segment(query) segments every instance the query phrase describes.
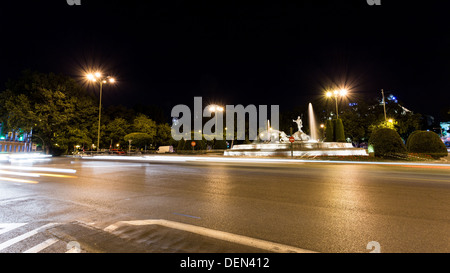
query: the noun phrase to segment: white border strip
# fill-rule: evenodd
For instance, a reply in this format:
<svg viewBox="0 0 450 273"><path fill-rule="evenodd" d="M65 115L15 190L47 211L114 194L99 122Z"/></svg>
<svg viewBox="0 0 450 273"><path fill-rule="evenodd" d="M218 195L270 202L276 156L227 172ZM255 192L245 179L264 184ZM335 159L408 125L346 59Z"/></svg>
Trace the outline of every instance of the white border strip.
<svg viewBox="0 0 450 273"><path fill-rule="evenodd" d="M111 233L118 228L124 225L132 225L136 226L149 225L157 225L193 233L212 238L248 246L273 252L284 253L316 253L313 251L299 248L282 244L267 241L230 233L197 226L161 219L151 219L147 220L121 221L107 227L103 230Z"/></svg>
<svg viewBox="0 0 450 273"><path fill-rule="evenodd" d="M27 224L28 223L0 223L0 234L2 234L10 231L14 229L18 228Z"/></svg>

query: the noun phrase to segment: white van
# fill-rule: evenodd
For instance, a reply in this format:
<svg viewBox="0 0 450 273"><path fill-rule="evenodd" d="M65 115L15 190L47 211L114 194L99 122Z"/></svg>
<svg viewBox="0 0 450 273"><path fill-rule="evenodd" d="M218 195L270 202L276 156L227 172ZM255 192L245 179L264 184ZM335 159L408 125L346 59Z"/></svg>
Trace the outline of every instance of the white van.
<svg viewBox="0 0 450 273"><path fill-rule="evenodd" d="M173 150L173 146L160 146L156 151L156 153L171 153L175 152Z"/></svg>

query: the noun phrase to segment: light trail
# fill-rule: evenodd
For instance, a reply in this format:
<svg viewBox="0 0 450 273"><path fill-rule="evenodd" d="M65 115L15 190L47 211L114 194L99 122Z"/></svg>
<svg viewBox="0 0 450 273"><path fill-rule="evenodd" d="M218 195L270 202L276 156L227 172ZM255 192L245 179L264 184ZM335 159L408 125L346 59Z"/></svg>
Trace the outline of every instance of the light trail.
<svg viewBox="0 0 450 273"><path fill-rule="evenodd" d="M61 174L57 174L41 173L36 173L37 175L42 176L52 177L65 178L77 178L77 176L67 175Z"/></svg>
<svg viewBox="0 0 450 273"><path fill-rule="evenodd" d="M41 176L39 174L31 173L16 172L12 171L8 171L0 170L0 174L10 175L21 176L33 177L37 177Z"/></svg>
<svg viewBox="0 0 450 273"><path fill-rule="evenodd" d="M0 177L0 181L16 182L21 183L36 184L40 183L38 181L28 180L15 178L7 177Z"/></svg>
<svg viewBox="0 0 450 273"><path fill-rule="evenodd" d="M4 165L0 165L0 169L9 169L13 170L30 171L52 172L57 173L76 173L76 170L72 169L51 168L49 167L41 167L21 166L16 166Z"/></svg>
<svg viewBox="0 0 450 273"><path fill-rule="evenodd" d="M315 163L338 164L350 164L373 165L386 165L409 166L431 166L450 167L450 164L442 163L433 163L411 162L382 162L360 161L351 161L329 160L313 160L303 159L261 158L245 158L223 157L211 157L189 156L154 156L132 157L127 157L123 156L119 157L115 156L95 156L91 157L82 157L82 159L99 160L109 160L128 161L159 162L223 162L262 163L286 164L299 163Z"/></svg>

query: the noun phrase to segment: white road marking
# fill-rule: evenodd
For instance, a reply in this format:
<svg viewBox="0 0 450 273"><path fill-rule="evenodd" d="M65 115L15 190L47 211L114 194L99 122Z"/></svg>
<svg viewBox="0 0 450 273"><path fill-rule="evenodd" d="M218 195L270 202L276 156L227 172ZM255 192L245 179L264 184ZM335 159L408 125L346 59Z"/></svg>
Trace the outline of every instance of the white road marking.
<svg viewBox="0 0 450 273"><path fill-rule="evenodd" d="M37 253L46 248L50 246L59 241L58 239L51 238L23 252L24 253Z"/></svg>
<svg viewBox="0 0 450 273"><path fill-rule="evenodd" d="M37 234L41 231L51 227L58 224L59 223L50 223L40 227L21 235L11 239L7 241L0 244L0 251L12 245L21 241Z"/></svg>
<svg viewBox="0 0 450 273"><path fill-rule="evenodd" d="M26 223L0 223L0 234L6 233L7 232L20 227L24 225L26 225Z"/></svg>
<svg viewBox="0 0 450 273"><path fill-rule="evenodd" d="M179 230L185 231L221 240L266 250L274 252L285 253L293 252L294 253L314 253L314 251L299 248L282 244L267 241L230 233L197 226L161 219L148 219L150 220L120 221L105 228L104 231L111 232L124 225L133 225L137 226L148 225L157 225Z"/></svg>

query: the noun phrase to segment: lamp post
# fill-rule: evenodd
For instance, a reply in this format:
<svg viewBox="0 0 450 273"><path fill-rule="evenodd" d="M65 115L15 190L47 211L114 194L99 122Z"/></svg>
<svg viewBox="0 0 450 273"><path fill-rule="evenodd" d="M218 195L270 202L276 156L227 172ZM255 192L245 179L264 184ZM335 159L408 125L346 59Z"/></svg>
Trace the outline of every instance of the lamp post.
<svg viewBox="0 0 450 273"><path fill-rule="evenodd" d="M348 91L345 89L341 89L341 90L327 91L326 93L326 97L329 98L334 97L336 106L336 118L338 118L338 96L341 97L345 97L347 95Z"/></svg>
<svg viewBox="0 0 450 273"><path fill-rule="evenodd" d="M385 104L386 106L385 100L384 91L385 90L381 89L383 104L384 113L385 121L387 121L386 110Z"/></svg>
<svg viewBox="0 0 450 273"><path fill-rule="evenodd" d="M96 72L93 74L88 74L87 77L88 80L94 82L98 82L99 84L99 110L98 127L98 131L97 148L97 152L99 152L100 132L101 114L102 94L102 90L103 84L109 83L111 84L115 83L115 79L109 76L105 77L102 77L102 75L100 72Z"/></svg>

